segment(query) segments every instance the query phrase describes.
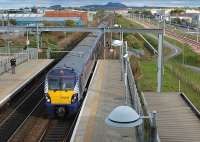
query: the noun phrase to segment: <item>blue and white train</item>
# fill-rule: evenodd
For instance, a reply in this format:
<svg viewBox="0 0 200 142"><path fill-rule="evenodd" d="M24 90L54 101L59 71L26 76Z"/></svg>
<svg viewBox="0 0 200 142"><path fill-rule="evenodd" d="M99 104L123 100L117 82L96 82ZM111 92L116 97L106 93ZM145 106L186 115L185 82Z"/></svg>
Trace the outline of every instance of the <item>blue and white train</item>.
<svg viewBox="0 0 200 142"><path fill-rule="evenodd" d="M45 83L45 87L44 91L46 100L46 105L48 112L49 116L53 117L56 115L70 114L76 112L79 108L80 102L83 98L83 94L90 75L93 69L98 56L99 56L101 48L99 47L103 47L103 33L90 33L87 37L82 40L77 46L58 63L47 73ZM99 27L104 27L108 25L108 22L104 22L99 25Z"/></svg>

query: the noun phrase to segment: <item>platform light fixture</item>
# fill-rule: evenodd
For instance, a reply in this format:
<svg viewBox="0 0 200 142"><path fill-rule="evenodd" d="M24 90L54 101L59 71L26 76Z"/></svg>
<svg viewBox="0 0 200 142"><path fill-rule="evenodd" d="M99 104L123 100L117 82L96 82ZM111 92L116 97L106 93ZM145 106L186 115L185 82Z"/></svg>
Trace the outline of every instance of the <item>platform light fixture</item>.
<svg viewBox="0 0 200 142"><path fill-rule="evenodd" d="M143 121L138 114L134 109L128 106L119 106L115 108L114 109L108 116L105 120L105 121L108 126L115 127L127 128L134 127L141 125Z"/></svg>
<svg viewBox="0 0 200 142"><path fill-rule="evenodd" d="M158 142L159 140L158 134L157 131L156 116L157 112L156 111L152 111L148 116L141 116L131 107L127 105L123 106L119 106L113 109L111 113L106 117L105 121L106 125L107 125L114 128L134 128L141 125L142 124L144 119L148 119L150 120L151 136L150 141L153 142Z"/></svg>

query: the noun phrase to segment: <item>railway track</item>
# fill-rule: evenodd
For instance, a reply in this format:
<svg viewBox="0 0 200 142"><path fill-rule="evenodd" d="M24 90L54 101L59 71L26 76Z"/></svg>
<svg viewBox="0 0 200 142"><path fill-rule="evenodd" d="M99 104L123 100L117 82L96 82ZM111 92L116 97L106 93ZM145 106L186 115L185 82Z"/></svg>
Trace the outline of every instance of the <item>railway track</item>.
<svg viewBox="0 0 200 142"><path fill-rule="evenodd" d="M61 58L56 61L43 72L33 82L29 83L30 87L25 88L24 90L19 90L22 91L18 93L15 98L10 101L10 103L14 104L12 108L7 112L4 113L4 117L0 117L0 142L9 141L24 141L24 139L23 138L18 140L15 139L19 133L24 134L20 132L23 131L31 131L29 126L29 129L25 129L27 124L32 119L29 117L32 117L34 112L37 110L41 111L40 107L42 103L44 106L44 91L43 93L44 87L44 76L47 71L61 59ZM44 128L37 134L41 136L40 137L39 141L51 142L51 141L55 142L64 141L69 141L74 127L76 123L76 119L78 118L79 113L78 113L73 117L64 119L48 120L48 125ZM13 103L15 99L16 97L17 103ZM37 127L36 129L31 132L37 131ZM7 106L3 107L7 109ZM40 116L40 113L36 114ZM88 81L88 86L90 81ZM30 140L25 140L28 141Z"/></svg>
<svg viewBox="0 0 200 142"><path fill-rule="evenodd" d="M67 117L65 117L61 119L51 120L41 136L39 142L66 142L70 141L71 136L77 120L79 115L80 110L81 110L83 100L81 101L81 105L79 109L79 110L74 116L66 118ZM84 94L84 99L87 93L87 90L89 86L91 79L93 75L93 72L96 66L96 62L95 65L87 83Z"/></svg>
<svg viewBox="0 0 200 142"><path fill-rule="evenodd" d="M30 130L26 129L26 126L30 118L33 114L41 105L42 103L44 106L43 88L44 90L44 79L41 75L39 78L41 81L40 83L37 81L30 85L35 87L31 90L25 89L25 92L30 92L25 94L26 97L23 97L19 99L19 103L14 110L12 110L6 118L2 119L2 121L0 124L0 141L2 142L6 141L15 142L24 141L21 137L16 135L20 135L25 137L29 137L31 136L24 136L23 135L23 132L19 132L23 130L25 135L28 134L25 132L29 131L29 135L31 131L35 133L36 131L40 137L41 138L36 138L32 141L40 140L38 141L50 142L69 141L74 127L76 123L76 118L77 120L79 112L74 117L62 119L48 120L48 124L44 129L39 132L37 132L37 129L33 130L34 131ZM38 113L34 115L40 115L41 117L41 114ZM89 81L88 82L87 87L89 86ZM90 77L90 80L92 76L92 73ZM34 85L38 83L40 84L38 85ZM30 142L29 138L25 138L29 140ZM44 112L44 108L43 106L43 110Z"/></svg>
<svg viewBox="0 0 200 142"><path fill-rule="evenodd" d="M20 93L18 93L15 95L14 96L9 102L0 108L0 122L4 121L9 114L12 113L15 108L20 105L22 101L29 97L29 96L34 89L38 86L38 83L42 81L43 79L44 81L44 77L41 76L43 75L39 75L34 79L32 80L30 84L28 84L23 88L21 89Z"/></svg>
<svg viewBox="0 0 200 142"><path fill-rule="evenodd" d="M45 100L42 100L41 103L38 103L38 106L28 118L24 122L13 134L8 141L9 142L38 142L42 134L47 127L50 120L46 117L45 104Z"/></svg>
<svg viewBox="0 0 200 142"><path fill-rule="evenodd" d="M194 50L200 48L200 43L195 40L188 37L184 35L179 34L175 32L171 29L169 28L164 29L166 30L166 33L167 35L172 37L176 39L181 42L182 42L191 46ZM150 27L154 27L154 25L147 23L143 23L147 26ZM195 52L200 52L200 51L195 50L197 51Z"/></svg>
<svg viewBox="0 0 200 142"><path fill-rule="evenodd" d="M7 117L0 123L0 140L1 142L8 141L12 135L16 133L16 132L30 116L39 105L42 101L44 99L43 96L43 88L44 82L41 82L33 91L33 92L29 94L29 96L24 99Z"/></svg>
<svg viewBox="0 0 200 142"><path fill-rule="evenodd" d="M19 136L16 140L17 135L20 135L20 131L24 131L22 127L26 127L27 123L29 123L28 120L32 115L41 105L42 103L44 106L44 79L45 81L44 76L45 73L43 71L42 75L36 76L38 77L26 86L30 86L29 87L25 87L20 93L16 94L14 98L8 103L10 104L3 107L1 114L3 114L3 117L0 117L0 142L13 141L24 141L23 138L19 138ZM38 140L41 141L68 141L73 130L73 126L74 126L76 121L76 117L72 118L63 120L49 120L49 125L42 130L41 129L42 133L38 134L42 137ZM3 113L3 109L7 110ZM38 130L32 130L36 132ZM30 130L25 130L28 131L32 131ZM36 138L35 140L32 141L36 141ZM39 115L41 114L36 114Z"/></svg>
<svg viewBox="0 0 200 142"><path fill-rule="evenodd" d="M50 69L65 55L62 55L57 59L43 71L39 74L29 83L18 91L13 97L9 102L0 108L0 142L8 141L12 140L12 138L19 130L24 124L25 122L37 108L37 106L38 108L43 101L44 104L44 91L44 85L45 75L48 71Z"/></svg>
<svg viewBox="0 0 200 142"><path fill-rule="evenodd" d="M51 120L49 123L49 124L47 128L44 132L40 140L40 142L61 142L69 140L70 134L73 129L74 124L73 126L72 124L74 123L75 125L74 120L75 122L74 117L72 118L63 119L57 120Z"/></svg>

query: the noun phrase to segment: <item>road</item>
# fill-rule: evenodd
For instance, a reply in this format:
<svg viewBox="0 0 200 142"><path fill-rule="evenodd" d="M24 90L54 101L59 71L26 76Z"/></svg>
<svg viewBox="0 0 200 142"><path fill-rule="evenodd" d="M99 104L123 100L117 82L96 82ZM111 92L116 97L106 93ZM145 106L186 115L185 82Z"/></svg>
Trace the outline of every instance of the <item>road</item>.
<svg viewBox="0 0 200 142"><path fill-rule="evenodd" d="M164 40L163 42L164 46L164 48L168 48L171 49L171 53L170 54L165 56L164 60L166 61L180 54L181 54L182 50L182 49L175 45L168 42L169 41ZM151 34L146 34L149 36L157 40L158 40L158 39L155 35Z"/></svg>
<svg viewBox="0 0 200 142"><path fill-rule="evenodd" d="M193 66L189 65L184 65L185 67L190 69L194 71L195 72L199 72L200 74L200 67Z"/></svg>
<svg viewBox="0 0 200 142"><path fill-rule="evenodd" d="M171 49L171 54L167 55L164 60L166 61L180 54L181 54L182 50L181 48L175 45L168 42L169 41L164 40L163 42L164 46L164 48L168 48ZM125 16L124 17L135 22L138 24L142 25L146 28L149 28L149 26L139 23L139 22L132 19L128 18ZM157 35L151 34L146 34L149 36L157 40L159 39L155 36Z"/></svg>

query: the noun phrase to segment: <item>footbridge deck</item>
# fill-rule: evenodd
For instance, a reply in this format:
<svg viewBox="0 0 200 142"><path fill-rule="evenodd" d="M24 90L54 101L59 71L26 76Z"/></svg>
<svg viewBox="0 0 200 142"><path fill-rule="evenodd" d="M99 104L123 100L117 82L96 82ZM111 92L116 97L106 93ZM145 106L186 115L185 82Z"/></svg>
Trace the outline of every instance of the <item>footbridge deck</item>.
<svg viewBox="0 0 200 142"><path fill-rule="evenodd" d="M155 93L146 92L144 95L147 105L148 110L151 111L156 110L158 114L157 113L158 119L157 118L158 127L158 131L160 138L161 142L200 142L200 121L193 111L190 108L180 95L177 93L164 93L159 95Z"/></svg>

